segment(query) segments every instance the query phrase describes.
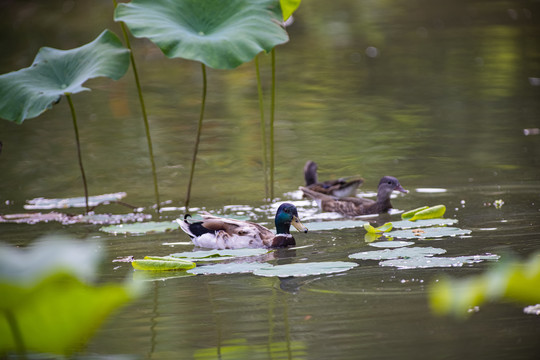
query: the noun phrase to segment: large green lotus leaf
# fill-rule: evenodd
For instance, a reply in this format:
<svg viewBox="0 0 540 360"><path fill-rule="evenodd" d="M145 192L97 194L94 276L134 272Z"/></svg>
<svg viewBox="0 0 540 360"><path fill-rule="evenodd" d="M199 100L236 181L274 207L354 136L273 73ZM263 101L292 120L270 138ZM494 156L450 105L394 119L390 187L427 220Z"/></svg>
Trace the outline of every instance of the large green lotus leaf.
<svg viewBox="0 0 540 360"><path fill-rule="evenodd" d="M431 239L447 237L463 236L471 233L471 230L464 229L460 229L455 227L432 227L428 228L409 230L397 230L389 232L384 235L394 238L409 239Z"/></svg>
<svg viewBox="0 0 540 360"><path fill-rule="evenodd" d="M63 273L58 273L45 278L37 284L29 288L18 288L0 281L0 290L4 303L8 302L14 305L4 310L0 319L0 353L17 350L17 345L14 340L8 320L5 314L12 314L16 321L19 332L26 350L32 352L63 354L69 354L78 349L83 345L113 310L132 299L133 293L124 285L106 285L94 286L81 282L76 276Z"/></svg>
<svg viewBox="0 0 540 360"><path fill-rule="evenodd" d="M486 260L498 260L500 256L492 254L487 255L475 255L469 256L447 257L418 257L394 259L383 261L378 264L382 266L387 266L396 267L400 269L432 268L439 267L460 267L466 264L470 264L482 262Z"/></svg>
<svg viewBox="0 0 540 360"><path fill-rule="evenodd" d="M336 262L313 262L299 263L280 265L273 266L269 265L258 269L253 272L254 274L259 276L274 277L274 276L281 277L302 277L314 275L329 274L347 271L359 265L352 262L334 261Z"/></svg>
<svg viewBox="0 0 540 360"><path fill-rule="evenodd" d="M446 253L446 250L441 248L425 247L399 247L401 248L388 249L372 251L368 251L356 253L349 255L349 258L363 260L383 260L387 259L410 258L414 258L438 255Z"/></svg>
<svg viewBox="0 0 540 360"><path fill-rule="evenodd" d="M148 38L158 46L168 58L181 58L198 61L217 69L231 69L251 60L262 51L268 52L277 45L288 41L288 35L281 25L282 15L278 0L134 0L128 3L120 3L115 10L115 20L126 23L133 35L140 38Z"/></svg>
<svg viewBox="0 0 540 360"><path fill-rule="evenodd" d="M369 245L374 247L381 248L397 248L412 245L414 244L414 242L406 241L381 241L379 242L375 242L369 243Z"/></svg>
<svg viewBox="0 0 540 360"><path fill-rule="evenodd" d="M180 227L175 221L166 221L164 222L147 222L128 224L113 225L101 227L99 230L108 233L118 235L118 234L131 235L139 235L155 233L161 233L176 230Z"/></svg>
<svg viewBox="0 0 540 360"><path fill-rule="evenodd" d="M109 30L105 30L93 41L81 47L69 50L62 50L46 47L41 48L30 67L5 74L0 76L0 117L20 124L26 119L36 117L48 109L66 93L78 93L89 89L82 86L89 79L103 76L117 80L125 74L129 66L129 50L125 49L116 35Z"/></svg>

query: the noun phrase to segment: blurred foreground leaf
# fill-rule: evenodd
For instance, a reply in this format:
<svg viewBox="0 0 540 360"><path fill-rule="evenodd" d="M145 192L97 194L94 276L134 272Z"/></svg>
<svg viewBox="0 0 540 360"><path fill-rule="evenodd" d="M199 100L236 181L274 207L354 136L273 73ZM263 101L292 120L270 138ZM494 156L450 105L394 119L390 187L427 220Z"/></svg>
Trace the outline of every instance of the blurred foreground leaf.
<svg viewBox="0 0 540 360"><path fill-rule="evenodd" d="M510 261L501 262L483 274L463 279L444 278L434 285L430 294L430 303L434 312L438 314L451 314L458 317L463 317L469 314L469 309L488 301L496 301L509 300L524 304L533 304L540 303L540 253L536 253L528 262Z"/></svg>
<svg viewBox="0 0 540 360"><path fill-rule="evenodd" d="M72 241L65 239L46 238L27 249L17 249L6 246L0 246L0 309L2 313L0 317L0 355L12 352L25 353L32 352L62 354L70 354L78 350L85 343L112 311L133 298L137 292L137 288L131 284L108 284L94 285L89 282L95 277L98 263L101 257L101 251L98 243Z"/></svg>

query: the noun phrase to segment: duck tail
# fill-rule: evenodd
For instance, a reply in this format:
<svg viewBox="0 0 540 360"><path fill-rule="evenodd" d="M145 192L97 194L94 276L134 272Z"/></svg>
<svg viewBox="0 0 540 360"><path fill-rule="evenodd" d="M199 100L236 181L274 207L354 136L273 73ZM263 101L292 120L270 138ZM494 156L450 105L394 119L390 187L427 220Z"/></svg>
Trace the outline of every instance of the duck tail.
<svg viewBox="0 0 540 360"><path fill-rule="evenodd" d="M325 194L319 193L321 192L314 191L305 187L300 187L299 189L303 191L303 193L314 200L335 200L335 198L331 196Z"/></svg>

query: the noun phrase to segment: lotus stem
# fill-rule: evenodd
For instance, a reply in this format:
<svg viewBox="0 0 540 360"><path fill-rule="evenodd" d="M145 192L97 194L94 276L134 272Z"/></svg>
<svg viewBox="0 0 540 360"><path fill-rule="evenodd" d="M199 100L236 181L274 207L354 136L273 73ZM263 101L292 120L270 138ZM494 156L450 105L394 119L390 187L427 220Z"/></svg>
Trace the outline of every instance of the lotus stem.
<svg viewBox="0 0 540 360"><path fill-rule="evenodd" d="M11 310L4 310L4 314L12 334L14 343L17 349L17 352L21 355L23 359L26 359L26 347L25 347L22 335L15 317Z"/></svg>
<svg viewBox="0 0 540 360"><path fill-rule="evenodd" d="M202 126L204 115L205 106L207 89L207 85L206 66L201 62L202 69L203 81L203 87L201 107L200 115L195 143L192 160L191 167L190 175L185 203L186 212L189 206L191 191L196 160L202 130Z"/></svg>
<svg viewBox="0 0 540 360"><path fill-rule="evenodd" d="M87 182L83 165L82 160L81 149L80 144L78 127L77 123L77 119L73 103L71 97L70 93L65 93L71 112L73 123L75 134L76 143L78 156L78 160L84 187L85 197L86 213L90 212L89 211L88 191Z"/></svg>
<svg viewBox="0 0 540 360"><path fill-rule="evenodd" d="M120 21L120 24L126 45L130 52L130 59L136 84L137 88L140 105L144 123L148 147L148 151L150 159L152 171L154 185L154 189L156 204L156 210L159 214L160 210L160 200L156 167L154 158L153 149L148 118L139 78L138 72L128 34L126 27L124 22ZM117 6L117 1L113 0L114 5L115 9Z"/></svg>
<svg viewBox="0 0 540 360"><path fill-rule="evenodd" d="M270 198L274 200L274 172L275 166L274 131L275 107L275 96L276 92L275 81L275 72L276 68L275 59L275 46L271 52L271 101L270 124Z"/></svg>
<svg viewBox="0 0 540 360"><path fill-rule="evenodd" d="M260 74L258 55L255 58L255 63L257 82L258 95L261 120L260 123L262 145L263 163L263 168L265 184L265 198L268 199L269 197L268 174L267 154L266 133L266 127L264 115L263 95Z"/></svg>

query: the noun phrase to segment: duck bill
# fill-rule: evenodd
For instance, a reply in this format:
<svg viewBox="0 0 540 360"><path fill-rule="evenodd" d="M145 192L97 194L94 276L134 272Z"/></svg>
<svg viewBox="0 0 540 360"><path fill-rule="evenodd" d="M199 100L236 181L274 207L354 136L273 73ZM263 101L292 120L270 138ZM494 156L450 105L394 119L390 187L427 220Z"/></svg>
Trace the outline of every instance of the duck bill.
<svg viewBox="0 0 540 360"><path fill-rule="evenodd" d="M308 232L308 229L302 224L297 216L293 216L292 224L298 231L306 233Z"/></svg>
<svg viewBox="0 0 540 360"><path fill-rule="evenodd" d="M395 191L398 191L402 193L408 193L409 191L405 189L400 185L397 185L399 186L395 188Z"/></svg>

